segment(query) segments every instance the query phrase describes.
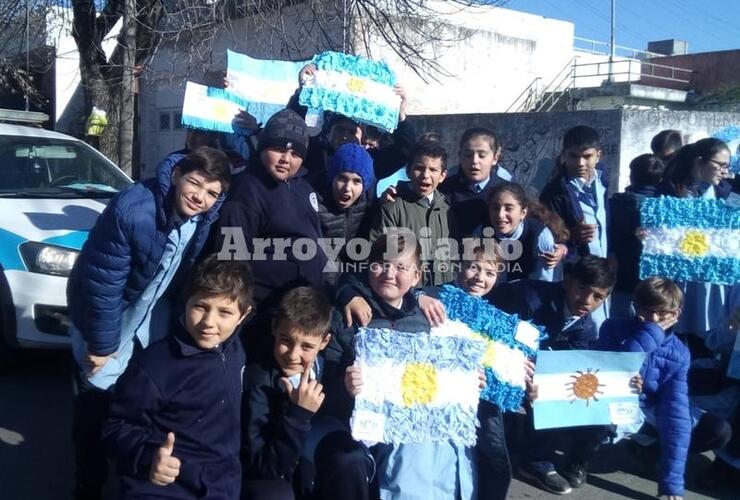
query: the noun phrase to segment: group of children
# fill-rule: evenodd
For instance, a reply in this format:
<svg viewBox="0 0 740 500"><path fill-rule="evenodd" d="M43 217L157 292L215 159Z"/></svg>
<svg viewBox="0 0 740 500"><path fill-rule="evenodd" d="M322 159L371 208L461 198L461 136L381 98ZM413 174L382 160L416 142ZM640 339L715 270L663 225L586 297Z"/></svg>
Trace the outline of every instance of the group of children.
<svg viewBox="0 0 740 500"><path fill-rule="evenodd" d="M391 145L364 144L372 131L345 116L333 116L324 135L311 138L296 99L264 124L237 174L233 157L192 131L187 146L160 163L156 178L134 184L113 199L90 234L70 276L68 289L75 359L79 367L74 425L77 465L76 498L101 498L109 457L115 465L123 498L320 499L506 498L513 470L552 493L565 494L585 483L591 458L614 431L606 426L535 431L531 420L536 360L527 361L528 398L519 414L505 414L495 405L480 401L478 445L466 448L455 442L371 446L353 439L348 426L354 399L363 389L363 375L355 364L354 337L360 325L423 334L445 320L444 306L436 299L440 284L449 284L546 329L549 337L541 349L590 349L645 352L649 355L633 386L640 392L646 432L656 434L660 444L659 495L682 498L687 452L718 449L717 467L740 467L740 441L737 411L721 417L690 405L691 355L721 363L700 373L727 384L718 352L734 342L732 288L700 283L677 284L661 276L639 281L639 202L649 196L725 198L738 189L728 177L729 149L720 140L706 139L677 149L670 158L644 154L631 162L631 187L610 199L596 130L580 125L567 131L550 181L535 200L498 164L503 147L493 130L472 127L460 139L458 171L448 176L447 152L433 136L417 137L403 112ZM376 181L403 167L409 179L376 197ZM555 460L556 450L565 450L564 460Z"/></svg>

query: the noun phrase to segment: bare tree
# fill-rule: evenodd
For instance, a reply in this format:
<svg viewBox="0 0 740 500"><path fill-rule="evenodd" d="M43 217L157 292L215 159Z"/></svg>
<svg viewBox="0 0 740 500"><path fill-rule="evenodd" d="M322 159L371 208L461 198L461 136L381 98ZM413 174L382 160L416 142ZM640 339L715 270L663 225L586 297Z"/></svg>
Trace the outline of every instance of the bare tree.
<svg viewBox="0 0 740 500"><path fill-rule="evenodd" d="M18 43L27 33L24 13L26 4L31 17L39 21L52 9L66 4L73 35L79 52L81 85L84 91L85 115L95 106L108 112L109 125L103 135L93 143L130 173L132 164L135 77L146 72L147 65L162 44L173 47L189 68L202 71L212 58L214 41L225 38L239 47L238 23L246 23L261 39L269 41L269 53L251 55L289 59L305 56L307 47L313 47L372 55L374 43L380 41L393 49L402 61L424 79L433 79L445 74L445 69L436 63L436 50L445 45L455 43L461 35L459 30L452 35L439 28L445 21L438 8L442 2L448 8L465 9L475 4L502 5L506 0L481 1L457 0L445 2L416 0L104 0L6 0L0 8L0 76L3 68L14 67L4 55L19 49ZM7 72L18 81L17 86L28 91L31 86L22 70ZM117 30L115 48L108 57L104 51L104 41L114 33L114 26Z"/></svg>

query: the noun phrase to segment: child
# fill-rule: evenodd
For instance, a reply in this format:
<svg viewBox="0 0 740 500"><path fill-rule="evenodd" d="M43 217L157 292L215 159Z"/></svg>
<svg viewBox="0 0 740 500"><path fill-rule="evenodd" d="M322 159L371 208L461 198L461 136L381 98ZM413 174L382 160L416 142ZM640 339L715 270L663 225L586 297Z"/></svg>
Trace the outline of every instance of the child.
<svg viewBox="0 0 740 500"><path fill-rule="evenodd" d="M506 500L512 474L504 428L503 412L494 404L481 400L479 404L478 415L480 426L478 430L477 459L479 471L478 498L489 500ZM455 284L472 296L483 297L490 293L497 281L499 270L504 268L504 262L495 250L491 251L482 246L474 249L474 258L463 262Z"/></svg>
<svg viewBox="0 0 740 500"><path fill-rule="evenodd" d="M729 426L725 421L706 413L700 416L692 434L692 417L688 397L687 377L690 361L690 353L684 344L671 332L681 313L682 291L672 280L658 277L651 277L639 283L634 290L633 301L636 317L630 318L609 319L602 325L600 337L594 348L601 350L612 351L647 352L648 356L641 370L643 393L642 406L648 426L657 430L661 448L658 483L658 495L681 497L684 491L684 473L688 451L701 452L715 447L720 449L729 439Z"/></svg>
<svg viewBox="0 0 740 500"><path fill-rule="evenodd" d="M612 289L616 278L606 259L588 255L576 261L566 263L564 282L553 283L536 280L518 280L493 289L489 299L497 307L511 314L518 314L520 318L545 327L549 337L539 349L564 350L588 349L590 342L597 338L597 329L589 315L604 303ZM531 417L531 408L527 408L529 420L523 425L527 440L522 445L520 473L546 490L558 494L571 493L571 487L580 487L585 481L586 475L584 462L592 455L604 436L603 428L588 428L578 427L560 430L535 431ZM557 441L564 437L574 446L568 457L568 466L559 474L553 463Z"/></svg>
<svg viewBox="0 0 740 500"><path fill-rule="evenodd" d="M272 325L272 336L250 359L245 375L244 448L246 452L244 467L246 480L244 499L277 498L275 491L290 491L292 483L301 483L300 479L310 465L302 458L318 411L322 406L325 396L322 383L325 379L325 367L321 353L332 338L330 331L332 305L322 291L311 287L298 287L287 292L280 301Z"/></svg>
<svg viewBox="0 0 740 500"><path fill-rule="evenodd" d="M446 176L447 172L446 163L447 155L444 149L439 143L431 141L420 141L414 147L411 161L407 167L407 172L411 182L401 182L398 187L398 195L395 201L383 204L370 233L371 242L387 230L397 230L403 228L411 232L421 245L424 264L423 281L424 285L440 285L453 280L453 272L450 260L451 251L458 245L452 243L457 234L454 217L444 196L437 189Z"/></svg>
<svg viewBox="0 0 740 500"><path fill-rule="evenodd" d="M371 448L377 464L378 481L381 499L418 498L451 498L468 499L473 498L473 450L450 441L441 443L389 445L379 444ZM419 245L403 234L382 234L373 244L369 259L370 267L363 295L373 308L373 318L368 326L372 328L389 328L406 332L415 332L421 335L429 333L429 324L424 317L411 290L421 279ZM346 369L345 384L347 392L353 397L360 393L362 385L362 375L357 367L351 366L355 357L352 342L355 332L354 328L340 329L336 347ZM345 415L348 419L352 406L351 402Z"/></svg>
<svg viewBox="0 0 740 500"><path fill-rule="evenodd" d="M325 113L326 119L325 132L311 138L305 162L311 170L310 178L320 183L324 180L330 158L342 144L351 143L362 145L367 143L366 126L345 115ZM400 99L399 118L397 126L392 134L392 143L383 147L367 149L372 157L375 171L375 177L379 179L387 177L407 163L409 158L409 153L417 137L416 129L407 118L406 112L408 100L406 92L402 85L396 84L393 90ZM299 104L298 99L303 86L317 70L315 64L306 64L299 73L299 87L289 101L287 107L302 116L306 116L307 108Z"/></svg>
<svg viewBox="0 0 740 500"><path fill-rule="evenodd" d="M241 476L239 436L241 404L241 378L245 362L243 350L235 330L251 310L251 280L246 264L219 260L213 254L199 264L185 290L185 313L174 326L172 334L143 350L131 363L117 382L112 399L109 418L103 436L121 477L121 498L166 498L181 499L212 498L237 500L240 494Z"/></svg>
<svg viewBox="0 0 740 500"><path fill-rule="evenodd" d="M453 210L460 227L460 234L464 236L479 235L488 220L487 202L490 196L491 189L499 183L512 180L511 174L497 165L501 154L502 149L494 131L486 128L477 127L466 130L461 137L459 147L460 168L456 174L447 178L440 186L440 191L445 195Z"/></svg>
<svg viewBox="0 0 740 500"><path fill-rule="evenodd" d="M607 184L607 176L605 171L598 167L601 156L598 132L590 127L581 125L570 129L564 134L562 151L559 157L555 175L544 188L540 197L541 201L564 221L570 233L569 245L569 254L574 258L591 254L605 259L608 255L607 250L608 211L606 202ZM605 305L593 312L592 317L597 327L609 316Z"/></svg>
<svg viewBox="0 0 740 500"><path fill-rule="evenodd" d="M663 161L657 156L649 154L643 154L633 159L630 163L630 184L623 193L616 193L609 200L610 213L620 215L611 219L609 229L609 240L620 244L612 246L617 264L617 281L612 295L610 311L611 315L617 317L627 317L629 313L629 305L632 292L639 281L639 261L642 250L642 244L636 233L640 225L640 206L643 199L657 196L657 190L662 178L664 167Z"/></svg>
<svg viewBox="0 0 740 500"><path fill-rule="evenodd" d="M564 253L565 246L556 246L555 239L548 225L555 227L562 227L562 221L558 221L556 216L537 204L533 207L521 186L515 183L505 182L497 185L491 189L488 204L489 219L494 231L494 237L503 248L511 252L511 258L507 259L507 276L509 281L525 278L553 281L560 280L559 260ZM545 259L546 253L558 258L558 264L550 269ZM566 234L567 240L567 230L562 229Z"/></svg>
<svg viewBox="0 0 740 500"><path fill-rule="evenodd" d="M164 161L158 166L158 177L134 184L114 197L101 215L83 247L68 280L67 295L71 319L70 333L74 356L79 370L73 429L77 467L76 491L79 497L98 498L107 473L106 462L101 452L100 433L106 417L110 388L124 370L135 351L162 337L167 330L156 326L158 320L168 321L168 302L165 292L168 288L177 289L203 248L211 225L215 219L230 181L230 167L227 158L220 150L201 146L176 164Z"/></svg>
<svg viewBox="0 0 740 500"><path fill-rule="evenodd" d="M340 146L329 160L329 166L326 178L328 187L319 198L319 214L323 238L335 239L337 254L335 261L338 266L345 264L356 264L347 255L344 246L352 238L366 236L369 229L369 216L373 202L372 192L374 184L373 162L371 157L363 147L351 142ZM334 272L324 272L324 281L335 286L342 268Z"/></svg>
<svg viewBox="0 0 740 500"><path fill-rule="evenodd" d="M285 291L299 284L321 285L325 257L318 244L321 234L317 196L310 184L302 177L306 172L302 168L308 142L308 135L305 123L296 113L286 109L272 116L265 126L260 136L258 149L261 168L240 175L229 197L225 203L214 236L217 242L216 250L223 259L250 259L255 281L255 304L275 304ZM299 255L293 254L293 242L305 238L315 244L311 252ZM269 320L262 308L259 323L269 328ZM240 253L240 242L246 246Z"/></svg>
<svg viewBox="0 0 740 500"><path fill-rule="evenodd" d="M667 129L660 132L653 137L650 144L650 147L654 155L663 161L669 161L673 156L683 145L683 139L680 131L678 130Z"/></svg>
<svg viewBox="0 0 740 500"><path fill-rule="evenodd" d="M725 188L727 182L724 178L728 170L731 157L730 151L726 143L716 138L705 138L680 149L667 167L663 177L663 182L658 190L659 194L681 198L689 198L720 199L728 195L730 190ZM706 347L704 339L707 333L724 325L728 317L727 306L728 286L699 282L689 282L684 284L684 311L676 328L679 333L687 336L687 341L693 359L713 356Z"/></svg>

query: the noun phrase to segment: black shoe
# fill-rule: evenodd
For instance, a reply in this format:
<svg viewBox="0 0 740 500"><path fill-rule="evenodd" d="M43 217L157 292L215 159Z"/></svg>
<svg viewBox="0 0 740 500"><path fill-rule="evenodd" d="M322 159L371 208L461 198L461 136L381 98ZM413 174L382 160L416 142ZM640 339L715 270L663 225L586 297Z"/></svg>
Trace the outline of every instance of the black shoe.
<svg viewBox="0 0 740 500"><path fill-rule="evenodd" d="M538 471L532 468L526 467L521 467L519 470L520 475L524 478L531 481L541 488L554 494L561 495L565 495L571 493L572 489L567 480L562 477L557 471L553 470L546 472L542 471Z"/></svg>
<svg viewBox="0 0 740 500"><path fill-rule="evenodd" d="M572 488L579 488L586 483L588 472L588 465L585 463L572 463L561 473L562 477L566 479Z"/></svg>

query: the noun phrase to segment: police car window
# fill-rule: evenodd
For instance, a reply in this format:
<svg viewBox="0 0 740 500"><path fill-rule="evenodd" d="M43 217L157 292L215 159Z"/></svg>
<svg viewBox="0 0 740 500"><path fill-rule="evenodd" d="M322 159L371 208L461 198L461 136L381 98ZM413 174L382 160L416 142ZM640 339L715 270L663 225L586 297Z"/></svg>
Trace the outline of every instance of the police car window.
<svg viewBox="0 0 740 500"><path fill-rule="evenodd" d="M88 192L109 193L113 194L131 183L122 173L113 167L98 153L84 144L68 141L30 137L0 136L0 193L16 192L37 193L68 193L78 191L83 196Z"/></svg>

